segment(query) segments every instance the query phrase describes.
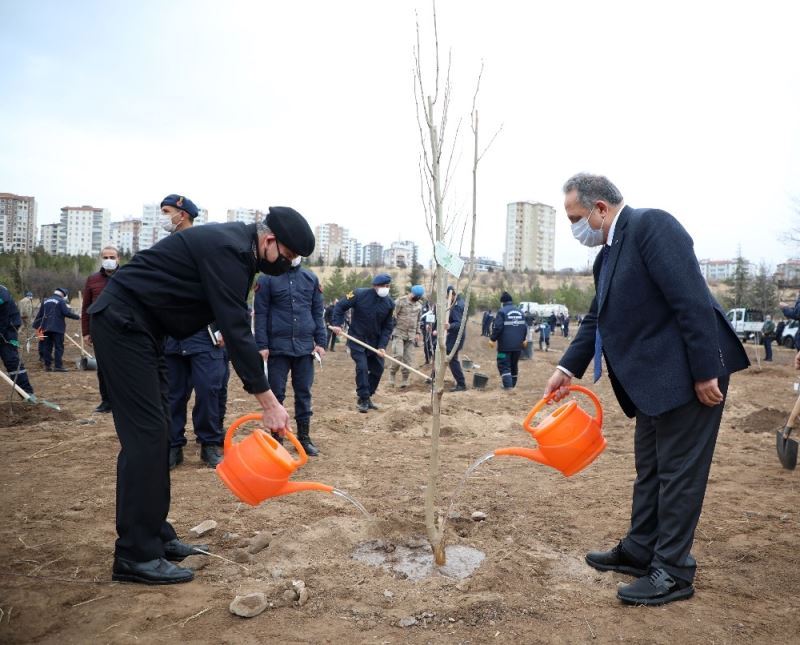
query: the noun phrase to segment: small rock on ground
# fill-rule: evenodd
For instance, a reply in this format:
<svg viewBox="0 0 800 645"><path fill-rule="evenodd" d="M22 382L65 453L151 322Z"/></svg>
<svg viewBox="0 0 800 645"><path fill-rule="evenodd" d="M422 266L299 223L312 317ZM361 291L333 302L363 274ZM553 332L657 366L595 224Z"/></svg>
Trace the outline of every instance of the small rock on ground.
<svg viewBox="0 0 800 645"><path fill-rule="evenodd" d="M487 514L481 511L476 511L471 514L471 519L476 522L478 522L483 521L487 519Z"/></svg>
<svg viewBox="0 0 800 645"><path fill-rule="evenodd" d="M204 555L191 555L184 559L180 564L181 567L189 569L193 571L198 571L206 567L208 563L209 558Z"/></svg>
<svg viewBox="0 0 800 645"><path fill-rule="evenodd" d="M417 619L413 616L408 616L401 619L397 624L401 627L409 627L417 624Z"/></svg>
<svg viewBox="0 0 800 645"><path fill-rule="evenodd" d="M298 605L301 607L306 604L309 598L309 593L307 588L303 587L299 592L298 597Z"/></svg>
<svg viewBox="0 0 800 645"><path fill-rule="evenodd" d="M256 616L263 612L268 607L268 601L265 594L260 592L243 595L237 595L231 603L228 609L234 614L243 617L248 618Z"/></svg>
<svg viewBox="0 0 800 645"><path fill-rule="evenodd" d="M255 554L261 551L269 545L271 540L271 534L266 532L260 532L251 539L247 550L252 554Z"/></svg>
<svg viewBox="0 0 800 645"><path fill-rule="evenodd" d="M199 537L213 530L217 527L217 522L213 520L205 520L196 526L190 529L189 534L193 537Z"/></svg>

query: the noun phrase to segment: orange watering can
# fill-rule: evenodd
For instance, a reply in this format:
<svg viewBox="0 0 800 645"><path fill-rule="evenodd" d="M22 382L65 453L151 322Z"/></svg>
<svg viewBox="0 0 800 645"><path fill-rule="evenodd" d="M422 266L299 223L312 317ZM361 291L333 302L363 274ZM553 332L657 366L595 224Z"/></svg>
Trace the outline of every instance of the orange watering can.
<svg viewBox="0 0 800 645"><path fill-rule="evenodd" d="M260 429L255 430L241 442L234 444L232 438L235 431L244 423L263 419L261 413L253 413L242 416L232 423L227 432L224 443L224 459L216 468L216 472L228 488L243 502L255 506L268 498L309 490L334 493L333 487L315 482L291 482L287 480L295 470L306 463L307 457L305 450L295 436L287 430L285 435L296 448L299 458L295 460L283 446L268 433Z"/></svg>
<svg viewBox="0 0 800 645"><path fill-rule="evenodd" d="M545 404L552 399L552 394L540 400L529 413L523 423L525 430L531 434L538 444L538 448L509 447L495 450L493 454L497 456L506 455L521 456L554 468L568 477L577 473L589 465L606 448L606 441L602 434L602 408L599 400L593 392L583 386L570 386L569 390L582 392L593 401L596 411L596 417L591 417L572 400L559 407L535 427L531 427L532 420Z"/></svg>

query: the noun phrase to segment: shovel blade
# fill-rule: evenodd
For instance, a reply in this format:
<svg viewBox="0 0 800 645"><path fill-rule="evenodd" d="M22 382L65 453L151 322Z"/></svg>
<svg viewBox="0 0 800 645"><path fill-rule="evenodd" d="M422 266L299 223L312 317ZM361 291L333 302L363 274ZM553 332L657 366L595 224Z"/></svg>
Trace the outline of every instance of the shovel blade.
<svg viewBox="0 0 800 645"><path fill-rule="evenodd" d="M792 438L784 438L783 430L776 430L776 446L779 459L782 465L785 469L794 470L797 464L798 450L798 442Z"/></svg>

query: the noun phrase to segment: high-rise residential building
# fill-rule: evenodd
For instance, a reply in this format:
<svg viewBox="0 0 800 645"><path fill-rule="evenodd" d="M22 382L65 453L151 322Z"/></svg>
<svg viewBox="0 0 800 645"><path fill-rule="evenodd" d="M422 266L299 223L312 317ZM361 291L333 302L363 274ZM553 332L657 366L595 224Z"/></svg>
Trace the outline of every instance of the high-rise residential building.
<svg viewBox="0 0 800 645"><path fill-rule="evenodd" d="M110 239L111 245L115 246L120 253L134 254L140 250L140 238L142 226L142 220L138 218L127 217L122 221L116 222L112 222L110 226Z"/></svg>
<svg viewBox="0 0 800 645"><path fill-rule="evenodd" d="M506 237L506 248L504 256L504 265L507 270L516 271L532 270L537 271L554 271L555 230L555 208L539 202L522 201L507 204Z"/></svg>
<svg viewBox="0 0 800 645"><path fill-rule="evenodd" d="M266 216L266 213L258 209L240 208L228 209L226 220L228 222L241 222L247 224L257 223L259 221L263 221Z"/></svg>
<svg viewBox="0 0 800 645"><path fill-rule="evenodd" d="M62 206L60 224L58 230L58 253L64 255L98 255L104 245L108 244L110 236L110 212L106 209L84 205L79 207Z"/></svg>
<svg viewBox="0 0 800 645"><path fill-rule="evenodd" d="M198 207L198 214L194 221L193 225L203 225L208 223L208 209Z"/></svg>
<svg viewBox="0 0 800 645"><path fill-rule="evenodd" d="M343 256L344 261L353 266L362 266L362 245L358 242L356 238L350 237L347 240Z"/></svg>
<svg viewBox="0 0 800 645"><path fill-rule="evenodd" d="M383 250L383 264L388 267L397 268L411 268L416 251L416 244L412 241L405 240L393 242L388 249Z"/></svg>
<svg viewBox="0 0 800 645"><path fill-rule="evenodd" d="M737 260L719 260L701 259L699 263L701 271L707 282L716 282L734 278L737 267ZM745 261L745 272L749 275L754 275L755 271L752 264Z"/></svg>
<svg viewBox="0 0 800 645"><path fill-rule="evenodd" d="M158 241L161 230L160 221L161 212L159 203L143 204L139 240L139 250L148 249Z"/></svg>
<svg viewBox="0 0 800 645"><path fill-rule="evenodd" d="M53 255L57 254L58 250L58 241L59 223L41 225L40 230L40 240L39 245L43 248L46 253Z"/></svg>
<svg viewBox="0 0 800 645"><path fill-rule="evenodd" d="M36 202L33 196L24 196L8 193L0 193L0 252L19 252L28 253L33 251L36 245Z"/></svg>
<svg viewBox="0 0 800 645"><path fill-rule="evenodd" d="M782 263L777 264L774 276L778 283L782 285L791 287L800 286L800 259L794 258L796 259L789 259Z"/></svg>
<svg viewBox="0 0 800 645"><path fill-rule="evenodd" d="M378 267L383 265L383 252L384 250L382 245L376 242L372 242L363 246L362 251L362 265L366 267Z"/></svg>
<svg viewBox="0 0 800 645"><path fill-rule="evenodd" d="M316 243L314 253L314 259L321 257L325 265L334 265L339 258L346 261L347 250L349 235L348 230L335 223L327 223L315 227L315 233Z"/></svg>

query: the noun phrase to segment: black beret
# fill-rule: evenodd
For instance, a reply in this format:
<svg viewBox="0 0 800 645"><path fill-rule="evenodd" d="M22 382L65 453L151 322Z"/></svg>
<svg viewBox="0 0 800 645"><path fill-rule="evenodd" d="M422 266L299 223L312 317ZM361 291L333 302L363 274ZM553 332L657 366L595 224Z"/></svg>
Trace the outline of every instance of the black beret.
<svg viewBox="0 0 800 645"><path fill-rule="evenodd" d="M278 241L299 256L308 257L313 253L315 246L315 237L306 219L299 212L289 207L278 206L270 207L264 223L275 235Z"/></svg>
<svg viewBox="0 0 800 645"><path fill-rule="evenodd" d="M162 200L160 207L171 206L185 211L193 221L198 216L199 211L196 205L189 198L176 194L170 194Z"/></svg>

